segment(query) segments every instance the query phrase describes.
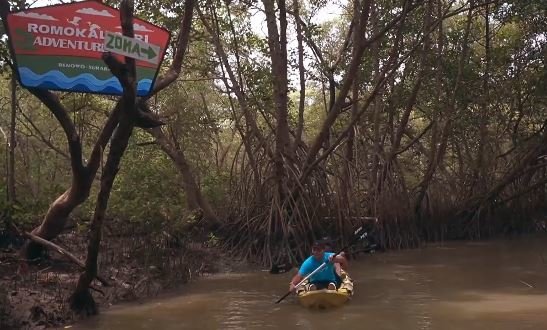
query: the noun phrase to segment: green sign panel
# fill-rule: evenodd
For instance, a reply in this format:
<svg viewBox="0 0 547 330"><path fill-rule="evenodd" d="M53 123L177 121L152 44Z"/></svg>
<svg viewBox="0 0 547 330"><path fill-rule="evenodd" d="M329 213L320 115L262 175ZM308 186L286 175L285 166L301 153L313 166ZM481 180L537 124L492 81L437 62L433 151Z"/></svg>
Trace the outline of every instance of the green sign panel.
<svg viewBox="0 0 547 330"><path fill-rule="evenodd" d="M156 64L160 61L160 46L147 43L135 38L130 38L114 32L106 31L105 30L104 50L136 59Z"/></svg>

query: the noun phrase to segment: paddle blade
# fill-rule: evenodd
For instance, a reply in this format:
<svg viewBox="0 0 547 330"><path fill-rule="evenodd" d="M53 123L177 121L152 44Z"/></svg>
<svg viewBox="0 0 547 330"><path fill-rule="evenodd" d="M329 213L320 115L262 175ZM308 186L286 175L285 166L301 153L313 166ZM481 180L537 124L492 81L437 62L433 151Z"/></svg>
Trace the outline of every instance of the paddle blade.
<svg viewBox="0 0 547 330"><path fill-rule="evenodd" d="M361 226L354 231L354 236L356 236L363 230L363 226Z"/></svg>

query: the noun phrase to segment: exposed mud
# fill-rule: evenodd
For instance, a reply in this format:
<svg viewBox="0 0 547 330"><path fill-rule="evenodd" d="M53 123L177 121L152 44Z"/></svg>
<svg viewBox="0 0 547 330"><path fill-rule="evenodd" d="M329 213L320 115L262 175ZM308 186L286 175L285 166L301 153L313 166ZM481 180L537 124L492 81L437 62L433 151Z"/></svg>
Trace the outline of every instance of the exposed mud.
<svg viewBox="0 0 547 330"><path fill-rule="evenodd" d="M99 273L109 281L110 287L105 287L98 281L94 281L92 293L100 309L105 309L116 303L132 301L154 296L187 282L197 276L227 270L225 265L220 265L217 251L206 244L186 243L176 240L166 234L143 236L133 235L105 237L100 256ZM27 266L21 258L18 250L19 246L15 243L6 245L0 250L0 329L39 329L51 327L59 327L85 317L85 315L76 315L70 309L68 299L75 287L81 270L77 265L54 252L48 252L48 257L38 264ZM85 235L73 231L60 236L55 243L71 252L80 260L85 261Z"/></svg>

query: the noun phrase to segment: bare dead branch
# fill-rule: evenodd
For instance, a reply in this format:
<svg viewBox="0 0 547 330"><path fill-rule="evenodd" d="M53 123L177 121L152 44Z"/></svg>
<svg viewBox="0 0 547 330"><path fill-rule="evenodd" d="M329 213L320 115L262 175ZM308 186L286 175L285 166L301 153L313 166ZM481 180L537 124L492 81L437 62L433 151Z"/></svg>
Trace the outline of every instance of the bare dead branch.
<svg viewBox="0 0 547 330"><path fill-rule="evenodd" d="M27 237L33 241L44 246L48 248L56 251L83 269L85 268L85 264L81 261L75 256L71 253L65 249L51 242L28 232L23 232L23 235ZM106 287L111 286L106 279L99 275L96 275L96 278Z"/></svg>

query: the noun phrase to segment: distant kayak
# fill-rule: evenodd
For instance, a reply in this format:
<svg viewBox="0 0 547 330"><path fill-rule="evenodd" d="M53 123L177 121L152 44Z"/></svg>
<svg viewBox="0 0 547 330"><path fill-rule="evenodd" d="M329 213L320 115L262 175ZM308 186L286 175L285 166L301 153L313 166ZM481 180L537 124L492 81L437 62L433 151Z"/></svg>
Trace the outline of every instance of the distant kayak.
<svg viewBox="0 0 547 330"><path fill-rule="evenodd" d="M326 289L309 291L303 290L299 290L297 293L298 301L304 306L310 308L323 309L341 306L346 303L350 299L354 292L353 287L353 282L347 273L342 273L342 283L338 290L330 290ZM304 284L302 287L306 287Z"/></svg>

